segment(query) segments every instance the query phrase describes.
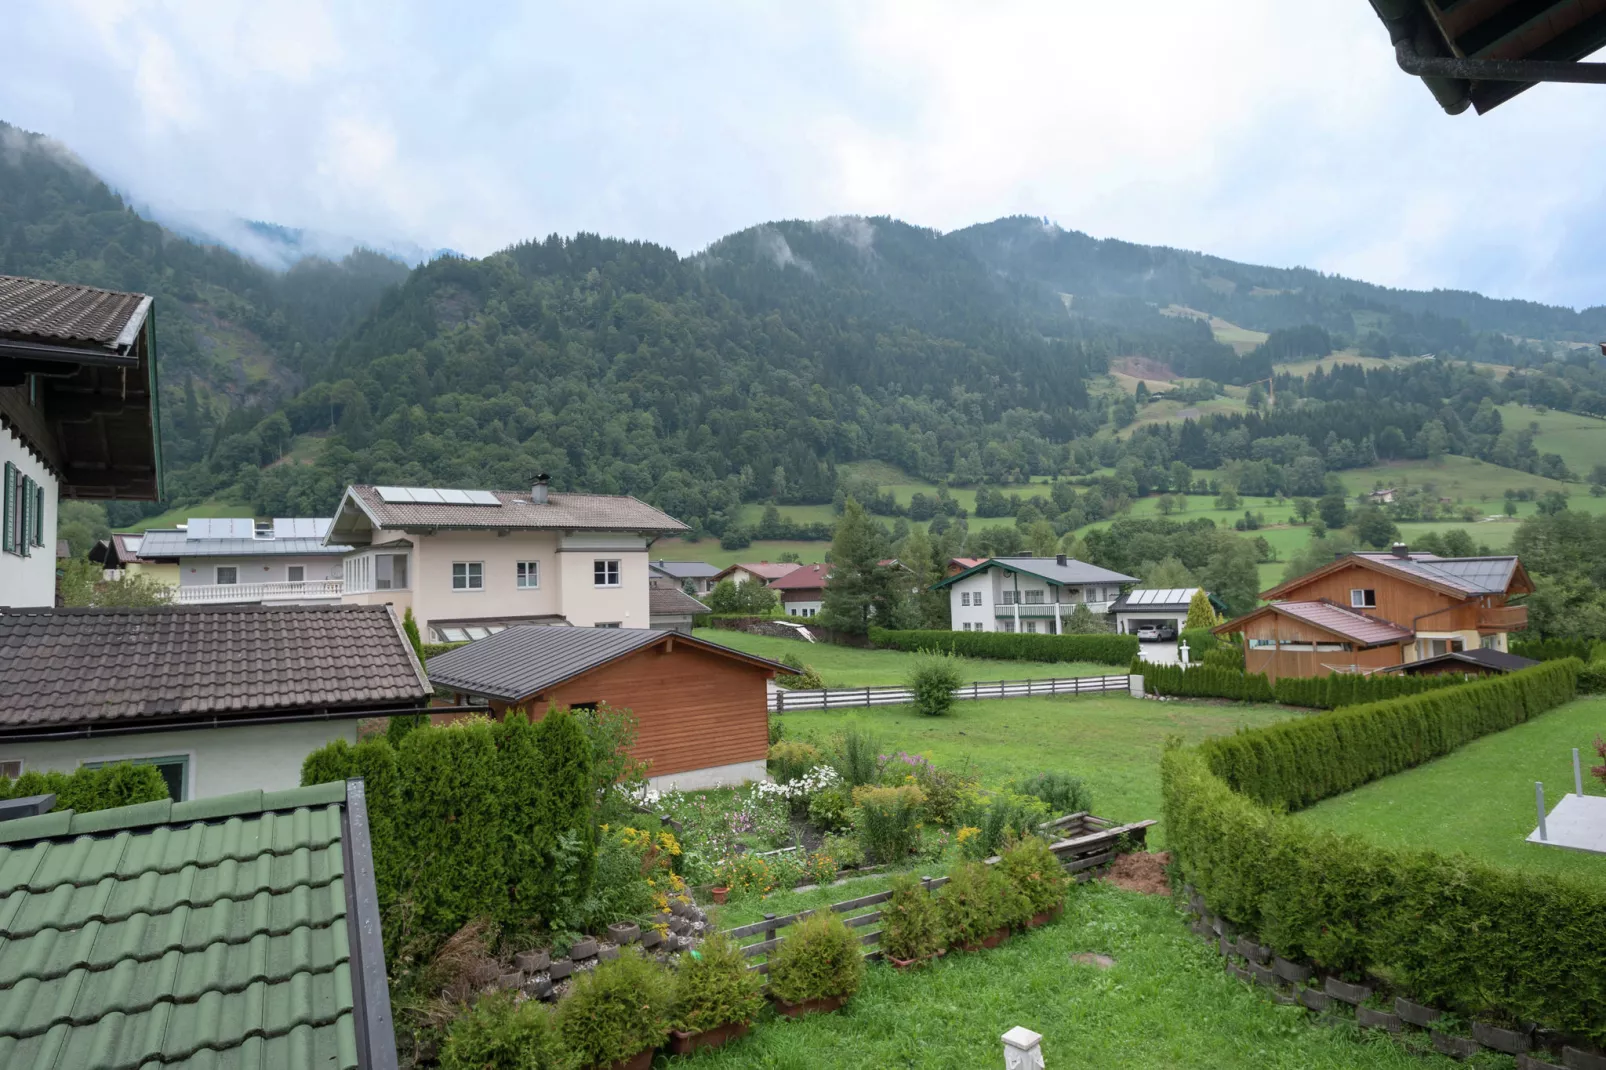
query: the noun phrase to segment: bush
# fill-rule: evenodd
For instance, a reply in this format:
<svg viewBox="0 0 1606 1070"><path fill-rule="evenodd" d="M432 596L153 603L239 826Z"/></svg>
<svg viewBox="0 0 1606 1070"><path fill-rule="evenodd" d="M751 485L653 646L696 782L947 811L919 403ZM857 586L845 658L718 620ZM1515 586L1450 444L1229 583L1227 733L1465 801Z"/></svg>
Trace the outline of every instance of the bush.
<svg viewBox="0 0 1606 1070"><path fill-rule="evenodd" d="M463 642L446 642L444 643L421 643L422 658L426 661L430 658L466 644Z"/></svg>
<svg viewBox="0 0 1606 1070"><path fill-rule="evenodd" d="M823 850L809 854L803 864L801 878L803 882L822 886L830 884L835 880L838 870L838 862L828 851Z"/></svg>
<svg viewBox="0 0 1606 1070"><path fill-rule="evenodd" d="M944 769L934 765L928 758L900 751L888 759L881 771L882 783L895 784L901 778L902 782L918 785L925 794L924 812L929 821L943 825L951 825L957 818L963 805L974 796L977 778L966 769Z"/></svg>
<svg viewBox="0 0 1606 1070"><path fill-rule="evenodd" d="M1570 637L1544 639L1532 638L1510 638L1508 643L1511 654L1542 661L1558 660L1566 658L1577 658L1585 662L1606 659L1606 640Z"/></svg>
<svg viewBox="0 0 1606 1070"><path fill-rule="evenodd" d="M850 788L878 782L880 775L877 742L874 737L862 732L852 724L834 738L830 764Z"/></svg>
<svg viewBox="0 0 1606 1070"><path fill-rule="evenodd" d="M1440 675L1418 676L1398 674L1384 674L1332 673L1325 677L1285 677L1277 681L1273 691L1277 701L1289 705L1330 709L1421 693L1468 682L1467 677L1460 675Z"/></svg>
<svg viewBox="0 0 1606 1070"><path fill-rule="evenodd" d="M401 742L409 733L430 723L429 715L425 713L399 714L390 717L387 723L385 737L392 747L399 747Z"/></svg>
<svg viewBox="0 0 1606 1070"><path fill-rule="evenodd" d="M1226 698L1239 701L1274 702L1276 696L1266 674L1247 674L1240 671L1197 665L1185 669L1177 665L1155 665L1145 662L1141 666L1145 692L1165 696Z"/></svg>
<svg viewBox="0 0 1606 1070"><path fill-rule="evenodd" d="M669 1010L673 996L673 983L665 967L645 958L632 946L623 948L618 959L600 962L594 969L576 974L571 992L558 1007L558 1028L565 1045L577 1056L582 1065L602 1067L664 1044L669 1032Z"/></svg>
<svg viewBox="0 0 1606 1070"><path fill-rule="evenodd" d="M797 671L791 674L778 674L776 678L777 685L784 688L798 690L815 690L824 689L825 683L817 670L806 664L795 654L786 654L779 660Z"/></svg>
<svg viewBox="0 0 1606 1070"><path fill-rule="evenodd" d="M767 767L778 783L786 784L802 777L818 764L821 756L817 747L803 741L781 741L769 747Z"/></svg>
<svg viewBox="0 0 1606 1070"><path fill-rule="evenodd" d="M1246 672L1244 649L1238 644L1223 644L1207 652L1199 659L1199 663L1205 667L1240 673Z"/></svg>
<svg viewBox="0 0 1606 1070"><path fill-rule="evenodd" d="M914 706L922 715L939 716L948 713L954 701L953 691L964 682L955 654L923 649L917 656L905 678L905 687L912 693Z"/></svg>
<svg viewBox="0 0 1606 1070"><path fill-rule="evenodd" d="M981 862L973 861L960 864L953 869L938 901L945 942L950 946L975 945L1008 923L1008 917L1019 912L1016 894L1001 873Z"/></svg>
<svg viewBox="0 0 1606 1070"><path fill-rule="evenodd" d="M1054 772L1041 772L1022 782L1012 783L1010 788L1017 793L1037 798L1044 803L1050 817L1059 817L1080 812L1090 812L1092 808L1091 794L1081 779L1066 773Z"/></svg>
<svg viewBox="0 0 1606 1070"><path fill-rule="evenodd" d="M850 791L845 786L839 785L817 792L808 802L808 813L810 820L823 829L833 831L851 828L853 803Z"/></svg>
<svg viewBox="0 0 1606 1070"><path fill-rule="evenodd" d="M907 874L893 879L889 889L891 897L882 907L880 949L888 956L902 960L919 960L931 957L942 947L942 923L934 897L915 876Z"/></svg>
<svg viewBox="0 0 1606 1070"><path fill-rule="evenodd" d="M538 1001L530 1000L515 1004L511 993L497 992L482 997L462 1016L453 1021L440 1054L440 1067L444 1070L557 1070L573 1065L563 1050L550 1010Z"/></svg>
<svg viewBox="0 0 1606 1070"><path fill-rule="evenodd" d="M531 836L528 857L541 857L544 867L535 873L518 873L521 885L527 881L534 891L531 902L545 905L550 916L562 913L566 905L580 902L590 890L594 868L595 832L593 816L597 803L593 774L592 745L579 718L566 709L552 709L532 728L529 773L535 783L521 787L518 796L528 807L528 822L518 820L513 834ZM513 777L525 775L522 770L505 777L506 790L514 789Z"/></svg>
<svg viewBox="0 0 1606 1070"><path fill-rule="evenodd" d="M58 796L51 812L70 809L80 813L169 799L169 792L165 781L155 765L129 762L121 762L96 768L81 766L70 773L55 771L30 771L13 780L0 778L0 799L22 798L52 793Z"/></svg>
<svg viewBox="0 0 1606 1070"><path fill-rule="evenodd" d="M736 942L715 930L703 940L695 952L682 956L674 976L674 992L670 1015L672 1027L681 1032L694 1034L708 1031L730 1023L747 1022L757 1015L763 1004L761 977L748 969L748 963Z"/></svg>
<svg viewBox="0 0 1606 1070"><path fill-rule="evenodd" d="M1139 653L1137 636L1106 634L1081 635L915 630L894 630L871 628L869 634L872 646L916 652L930 650L970 657L1046 662L1081 661L1123 666Z"/></svg>
<svg viewBox="0 0 1606 1070"><path fill-rule="evenodd" d="M1003 852L997 867L1017 894L1025 899L1026 920L1033 916L1051 911L1063 903L1070 882L1061 863L1044 840L1036 836L1028 836L1015 841Z"/></svg>
<svg viewBox="0 0 1606 1070"><path fill-rule="evenodd" d="M822 852L830 856L841 868L855 868L865 865L864 853L857 838L851 834L842 836L827 834L822 845Z"/></svg>
<svg viewBox="0 0 1606 1070"><path fill-rule="evenodd" d="M1578 672L1578 692L1586 694L1595 694L1606 692L1606 660L1597 660L1584 665Z"/></svg>
<svg viewBox="0 0 1606 1070"><path fill-rule="evenodd" d="M775 877L769 865L765 860L750 852L729 855L715 865L715 884L729 889L731 899L739 899L745 896L766 894L776 886Z"/></svg>
<svg viewBox="0 0 1606 1070"><path fill-rule="evenodd" d="M918 839L924 794L917 785L907 784L894 787L862 786L854 790L855 824L865 856L879 863L893 863L906 857L914 850Z"/></svg>
<svg viewBox="0 0 1606 1070"><path fill-rule="evenodd" d="M861 946L856 936L846 926L839 914L823 909L794 925L768 959L769 990L776 998L795 1004L817 999L854 996L862 983L864 968Z"/></svg>
<svg viewBox="0 0 1606 1070"><path fill-rule="evenodd" d="M1188 644L1190 661L1199 661L1207 654L1221 646L1221 641L1209 628L1183 629L1179 635L1179 642Z"/></svg>
<svg viewBox="0 0 1606 1070"><path fill-rule="evenodd" d="M1034 835L1038 826L1048 817L1046 804L1034 797L1007 790L970 798L962 811L961 820L964 826L975 829L974 834L965 838L960 846L966 858L980 860L998 854L1010 838Z"/></svg>

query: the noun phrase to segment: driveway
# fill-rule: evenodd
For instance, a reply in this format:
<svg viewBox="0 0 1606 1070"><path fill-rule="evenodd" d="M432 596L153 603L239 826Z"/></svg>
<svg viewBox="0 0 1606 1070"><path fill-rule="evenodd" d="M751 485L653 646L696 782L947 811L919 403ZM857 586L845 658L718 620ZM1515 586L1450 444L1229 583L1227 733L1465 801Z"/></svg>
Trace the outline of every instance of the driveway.
<svg viewBox="0 0 1606 1070"><path fill-rule="evenodd" d="M1159 665L1170 665L1181 664L1177 641L1141 641L1140 646L1140 656L1149 663Z"/></svg>

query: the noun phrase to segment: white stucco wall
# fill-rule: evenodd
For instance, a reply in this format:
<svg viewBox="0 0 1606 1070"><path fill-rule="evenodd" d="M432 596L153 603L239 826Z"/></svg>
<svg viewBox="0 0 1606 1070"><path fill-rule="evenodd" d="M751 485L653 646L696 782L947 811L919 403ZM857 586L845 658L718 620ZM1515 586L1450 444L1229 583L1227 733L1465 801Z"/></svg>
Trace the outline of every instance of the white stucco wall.
<svg viewBox="0 0 1606 1070"><path fill-rule="evenodd" d="M25 743L0 743L0 761L22 759L25 770L73 772L84 760L101 762L125 759L189 755L188 798L202 798L256 789L281 790L299 786L302 761L314 750L338 738L356 742L357 720L343 719L229 728L178 730L60 741Z"/></svg>
<svg viewBox="0 0 1606 1070"><path fill-rule="evenodd" d="M811 617L817 615L823 606L823 601L817 597L798 599L783 597L782 602L783 611L789 614L804 617Z"/></svg>
<svg viewBox="0 0 1606 1070"><path fill-rule="evenodd" d="M237 568L237 582L241 584L288 582L289 566L301 566L304 570L303 581L340 579L342 575L342 558L338 556L244 556L239 557L207 556L181 557L179 561L179 586L213 585L217 583L217 567L232 567Z"/></svg>
<svg viewBox="0 0 1606 1070"><path fill-rule="evenodd" d="M55 604L55 550L57 538L58 481L26 447L8 426L0 430L0 472L4 471L3 462L10 462L42 487L44 501L43 546L28 546L29 556L0 552L0 606L21 607L47 607Z"/></svg>
<svg viewBox="0 0 1606 1070"><path fill-rule="evenodd" d="M951 630L973 630L995 631L993 582L988 570L974 574L956 582L950 586Z"/></svg>
<svg viewBox="0 0 1606 1070"><path fill-rule="evenodd" d="M578 532L564 537L558 551L563 615L575 626L593 626L600 623L615 623L624 628L645 628L649 626L649 593L650 571L646 540L638 536L600 532ZM620 586L611 588L595 586L594 563L600 559L620 560Z"/></svg>

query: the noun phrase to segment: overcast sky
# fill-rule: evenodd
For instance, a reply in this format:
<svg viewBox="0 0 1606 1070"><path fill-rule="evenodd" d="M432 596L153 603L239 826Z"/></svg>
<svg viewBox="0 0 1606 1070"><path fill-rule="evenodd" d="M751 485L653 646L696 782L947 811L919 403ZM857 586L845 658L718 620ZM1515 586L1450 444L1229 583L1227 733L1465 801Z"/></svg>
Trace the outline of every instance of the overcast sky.
<svg viewBox="0 0 1606 1070"><path fill-rule="evenodd" d="M531 236L586 230L665 243L687 254L734 230L775 218L879 213L946 230L1016 212L1046 216L1069 229L1279 265L1298 264L1407 288L1454 287L1578 306L1606 304L1606 87L1542 85L1485 115L1446 116L1424 87L1395 68L1386 32L1364 0L1103 3L1057 0L1041 3L850 0L840 3L498 3L77 0L4 0L8 44L0 75L0 118L59 139L134 200L173 212L231 215L481 254Z"/></svg>

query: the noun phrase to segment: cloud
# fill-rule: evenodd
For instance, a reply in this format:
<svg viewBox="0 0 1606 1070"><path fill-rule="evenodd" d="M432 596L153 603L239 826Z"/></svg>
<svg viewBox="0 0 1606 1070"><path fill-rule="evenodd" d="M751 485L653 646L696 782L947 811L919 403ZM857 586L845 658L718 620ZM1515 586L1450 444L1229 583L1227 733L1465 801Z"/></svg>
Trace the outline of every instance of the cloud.
<svg viewBox="0 0 1606 1070"><path fill-rule="evenodd" d="M811 224L815 229L828 234L852 246L862 254L874 255L875 226L865 219L857 216L831 216Z"/></svg>
<svg viewBox="0 0 1606 1070"><path fill-rule="evenodd" d="M815 270L809 261L794 254L784 235L772 227L762 226L755 230L755 241L759 254L770 260L780 269L793 266L812 276Z"/></svg>

